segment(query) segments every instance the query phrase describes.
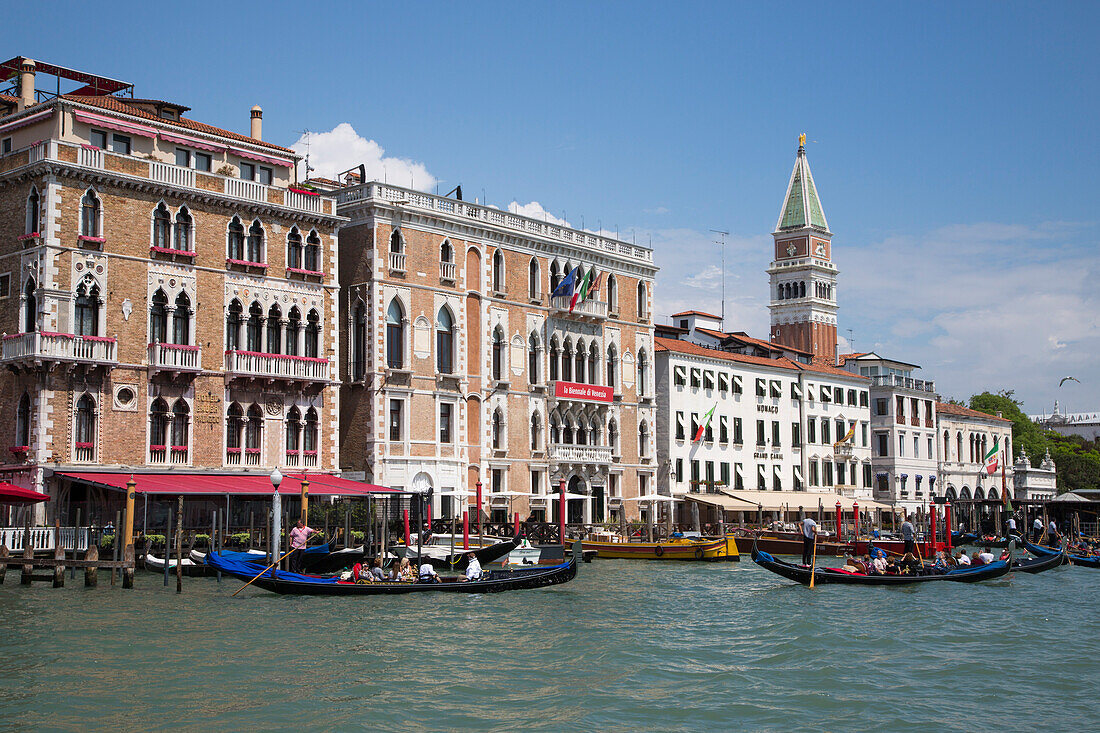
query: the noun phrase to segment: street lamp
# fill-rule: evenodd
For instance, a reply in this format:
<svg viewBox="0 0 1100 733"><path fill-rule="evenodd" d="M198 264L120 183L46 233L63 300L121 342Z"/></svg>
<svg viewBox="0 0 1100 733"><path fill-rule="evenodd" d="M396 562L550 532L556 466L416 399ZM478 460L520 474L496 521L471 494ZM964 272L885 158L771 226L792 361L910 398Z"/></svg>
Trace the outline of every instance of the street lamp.
<svg viewBox="0 0 1100 733"><path fill-rule="evenodd" d="M273 536L271 541L272 553L275 559L280 558L281 521L281 500L279 492L279 488L283 480L283 476L277 466L270 475L270 480L273 486L274 490L272 501L272 532Z"/></svg>

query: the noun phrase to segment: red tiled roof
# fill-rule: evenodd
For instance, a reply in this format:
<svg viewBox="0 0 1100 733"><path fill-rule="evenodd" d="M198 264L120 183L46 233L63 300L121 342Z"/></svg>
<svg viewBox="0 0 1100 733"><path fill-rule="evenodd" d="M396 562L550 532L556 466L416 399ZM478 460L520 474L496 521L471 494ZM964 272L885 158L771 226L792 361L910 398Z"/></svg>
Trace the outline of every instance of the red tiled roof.
<svg viewBox="0 0 1100 733"><path fill-rule="evenodd" d="M728 334L720 331L697 326L695 329L697 331L716 338L722 339L726 338Z"/></svg>
<svg viewBox="0 0 1100 733"><path fill-rule="evenodd" d="M198 132L228 138L253 145L277 150L284 153L296 155L293 150L267 142L259 141L247 136L193 120L181 116L178 120L162 118L137 107L126 104L125 100L112 96L61 95L63 99L73 102L86 104L120 114L125 114L156 122L188 129Z"/></svg>
<svg viewBox="0 0 1100 733"><path fill-rule="evenodd" d="M717 320L720 320L720 317L716 315L700 311L691 310L681 312L672 314L670 317L688 316L691 315L701 316Z"/></svg>
<svg viewBox="0 0 1100 733"><path fill-rule="evenodd" d="M772 358L744 355L706 347L691 342L655 337L655 351L667 351L723 360L771 367L796 371L803 371L820 373L867 381L866 378L838 368L819 364L805 364L793 361L785 357Z"/></svg>
<svg viewBox="0 0 1100 733"><path fill-rule="evenodd" d="M844 354L839 356L841 363L850 359L855 359L866 355L871 352L856 352L854 353Z"/></svg>
<svg viewBox="0 0 1100 733"><path fill-rule="evenodd" d="M0 101L11 104L17 104L19 100L17 97L5 94L0 94Z"/></svg>
<svg viewBox="0 0 1100 733"><path fill-rule="evenodd" d="M970 417L990 420L1011 423L1011 420L961 406L949 403L936 402L936 407L937 413L942 414L956 415L964 417Z"/></svg>

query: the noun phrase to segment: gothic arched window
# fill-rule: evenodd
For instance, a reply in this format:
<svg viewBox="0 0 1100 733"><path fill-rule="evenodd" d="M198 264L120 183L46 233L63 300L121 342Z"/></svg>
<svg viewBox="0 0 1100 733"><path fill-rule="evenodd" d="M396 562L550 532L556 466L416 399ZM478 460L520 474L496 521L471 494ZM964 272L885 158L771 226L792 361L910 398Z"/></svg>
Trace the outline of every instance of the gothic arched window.
<svg viewBox="0 0 1100 733"><path fill-rule="evenodd" d="M307 315L307 320L305 328L305 351L304 356L312 358L320 358L320 319L319 314L316 309L311 309Z"/></svg>
<svg viewBox="0 0 1100 733"><path fill-rule="evenodd" d="M179 345L190 345L190 321L192 313L191 308L191 302L188 296L181 291L177 296L175 300L174 310L172 316L172 342Z"/></svg>
<svg viewBox="0 0 1100 733"><path fill-rule="evenodd" d="M302 262L303 248L301 235L297 227L293 227L287 237L287 257L288 267L295 269L302 269Z"/></svg>
<svg viewBox="0 0 1100 733"><path fill-rule="evenodd" d="M449 308L443 305L437 314L436 333L437 371L441 374L452 374L454 370L454 320Z"/></svg>
<svg viewBox="0 0 1100 733"><path fill-rule="evenodd" d="M153 215L153 246L164 249L169 248L170 244L171 216L166 205L162 201L156 208Z"/></svg>
<svg viewBox="0 0 1100 733"><path fill-rule="evenodd" d="M386 346L387 366L392 369L402 369L404 362L404 310L396 297L391 300L387 310L386 325Z"/></svg>
<svg viewBox="0 0 1100 733"><path fill-rule="evenodd" d="M193 224L193 219L186 207L181 207L177 213L175 219L174 248L180 251L193 251L191 243L191 236Z"/></svg>
<svg viewBox="0 0 1100 733"><path fill-rule="evenodd" d="M101 206L100 201L95 192L90 188L81 199L81 206L80 233L85 236L92 237L100 237L100 220Z"/></svg>
<svg viewBox="0 0 1100 733"><path fill-rule="evenodd" d="M168 323L168 315L167 310L168 300L166 295L162 289L158 289L154 294L151 301L149 335L150 343L166 343ZM167 411L166 405L164 410Z"/></svg>

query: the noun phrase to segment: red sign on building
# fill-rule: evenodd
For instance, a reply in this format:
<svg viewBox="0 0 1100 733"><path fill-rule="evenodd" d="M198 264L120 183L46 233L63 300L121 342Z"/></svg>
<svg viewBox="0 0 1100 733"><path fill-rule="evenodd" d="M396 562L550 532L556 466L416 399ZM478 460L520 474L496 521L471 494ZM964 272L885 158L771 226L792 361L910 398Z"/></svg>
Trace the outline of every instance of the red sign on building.
<svg viewBox="0 0 1100 733"><path fill-rule="evenodd" d="M613 387L558 381L555 384L555 397L564 399L583 400L609 403L613 401Z"/></svg>

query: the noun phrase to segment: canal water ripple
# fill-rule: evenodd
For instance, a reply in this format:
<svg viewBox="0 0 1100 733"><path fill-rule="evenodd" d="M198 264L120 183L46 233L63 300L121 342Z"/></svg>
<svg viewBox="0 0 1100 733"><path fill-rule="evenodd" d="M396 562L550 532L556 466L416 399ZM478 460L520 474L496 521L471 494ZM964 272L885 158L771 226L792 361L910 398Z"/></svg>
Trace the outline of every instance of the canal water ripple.
<svg viewBox="0 0 1100 733"><path fill-rule="evenodd" d="M182 597L153 574L139 573L136 589L83 589L79 577L65 589L19 587L17 570L0 589L0 660L0 730L80 730L108 728L160 730L229 729L572 731L824 730L953 731L1100 728L1100 642L1095 633L1100 572L1074 567L975 585L943 583L916 589L802 588L764 571L745 559L740 565L605 560L582 566L575 582L553 589L482 596L423 596L362 599L281 597L249 589L233 599L237 580L186 579Z"/></svg>

